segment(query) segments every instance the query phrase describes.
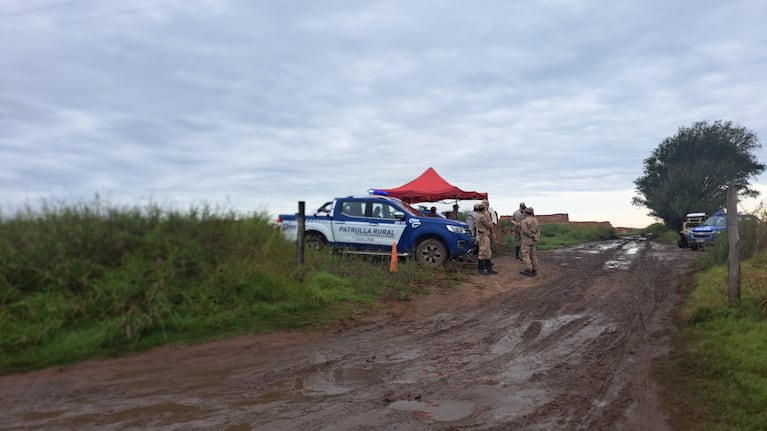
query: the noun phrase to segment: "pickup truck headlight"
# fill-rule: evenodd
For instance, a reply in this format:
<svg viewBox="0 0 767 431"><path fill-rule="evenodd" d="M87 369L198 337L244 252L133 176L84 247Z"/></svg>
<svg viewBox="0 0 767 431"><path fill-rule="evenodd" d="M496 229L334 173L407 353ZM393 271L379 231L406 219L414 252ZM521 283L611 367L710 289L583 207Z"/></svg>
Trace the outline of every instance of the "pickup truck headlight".
<svg viewBox="0 0 767 431"><path fill-rule="evenodd" d="M463 234L467 233L467 229L461 226L453 225L446 225L447 229L452 232L455 233L459 233Z"/></svg>

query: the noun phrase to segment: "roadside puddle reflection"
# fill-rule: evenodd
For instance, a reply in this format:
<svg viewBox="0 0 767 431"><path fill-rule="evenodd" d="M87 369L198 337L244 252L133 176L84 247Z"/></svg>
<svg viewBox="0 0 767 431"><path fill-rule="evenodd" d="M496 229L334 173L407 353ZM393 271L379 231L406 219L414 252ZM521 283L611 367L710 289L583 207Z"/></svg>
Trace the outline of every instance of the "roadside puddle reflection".
<svg viewBox="0 0 767 431"><path fill-rule="evenodd" d="M468 417L474 410L474 404L466 401L445 400L439 401L417 401L399 400L390 404L388 408L401 411L414 411L421 418L438 422L447 422L456 421Z"/></svg>
<svg viewBox="0 0 767 431"><path fill-rule="evenodd" d="M371 369L359 368L342 368L309 375L302 378L296 378L295 383L295 388L301 390L309 395L313 394L326 395L338 395L346 393L360 386L365 386L380 383L380 378L376 377Z"/></svg>

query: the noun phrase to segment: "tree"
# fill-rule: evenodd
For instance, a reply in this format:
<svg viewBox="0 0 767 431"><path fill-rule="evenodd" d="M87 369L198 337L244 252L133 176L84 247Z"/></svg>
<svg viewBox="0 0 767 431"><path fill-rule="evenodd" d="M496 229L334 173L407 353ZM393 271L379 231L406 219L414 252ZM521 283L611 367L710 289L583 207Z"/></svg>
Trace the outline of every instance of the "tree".
<svg viewBox="0 0 767 431"><path fill-rule="evenodd" d="M665 139L644 162L644 175L634 181L638 195L631 200L633 205L647 207L650 211L648 215L659 218L669 227L680 229L687 213L694 212L712 213L722 209L726 203L726 186L733 185L737 187L739 196L750 197L758 196L759 192L750 187L749 179L765 171L765 165L758 162L752 151L762 147L756 134L740 126L719 120L711 124L705 121L695 123L690 127L681 127L676 135Z"/></svg>

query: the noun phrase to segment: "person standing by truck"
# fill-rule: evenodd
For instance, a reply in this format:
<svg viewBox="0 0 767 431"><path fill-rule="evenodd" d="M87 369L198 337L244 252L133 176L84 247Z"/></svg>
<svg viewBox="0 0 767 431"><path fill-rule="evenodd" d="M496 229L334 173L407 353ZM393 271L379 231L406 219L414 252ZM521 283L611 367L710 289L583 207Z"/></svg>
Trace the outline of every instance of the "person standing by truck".
<svg viewBox="0 0 767 431"><path fill-rule="evenodd" d="M494 226L498 224L498 215L496 211L490 206L489 201L488 199L485 199L481 202L485 205L485 209L491 217L491 221Z"/></svg>
<svg viewBox="0 0 767 431"><path fill-rule="evenodd" d="M493 270L491 260L492 256L491 239L493 232L493 224L490 214L487 210L486 204L484 202L474 207L477 208L476 214L475 225L477 236L477 241L479 250L478 255L478 270L479 274L483 275L498 274Z"/></svg>
<svg viewBox="0 0 767 431"><path fill-rule="evenodd" d="M521 253L521 223L524 218L524 211L526 207L525 202L520 202L519 207L512 215L511 221L513 226L512 230L514 239L515 249L515 255L518 260L522 260Z"/></svg>
<svg viewBox="0 0 767 431"><path fill-rule="evenodd" d="M521 224L521 251L523 260L526 268L519 273L525 276L533 276L537 275L538 260L537 255L537 246L540 236L540 228L539 223L534 216L534 209L531 207L525 207L525 217Z"/></svg>
<svg viewBox="0 0 767 431"><path fill-rule="evenodd" d="M481 204L475 204L473 208L473 210L467 212L465 216L465 222L468 226L473 235L476 237L475 222L476 217L478 210L478 206Z"/></svg>
<svg viewBox="0 0 767 431"><path fill-rule="evenodd" d="M473 209L467 212L465 216L465 222L470 230L472 235L475 239L471 252L472 255L478 255L478 245L476 239L477 235L475 226L476 224L475 220L481 206L480 202L473 205Z"/></svg>
<svg viewBox="0 0 767 431"><path fill-rule="evenodd" d="M448 219L458 220L459 209L460 209L459 205L457 204L453 204L452 209L452 210L447 216Z"/></svg>

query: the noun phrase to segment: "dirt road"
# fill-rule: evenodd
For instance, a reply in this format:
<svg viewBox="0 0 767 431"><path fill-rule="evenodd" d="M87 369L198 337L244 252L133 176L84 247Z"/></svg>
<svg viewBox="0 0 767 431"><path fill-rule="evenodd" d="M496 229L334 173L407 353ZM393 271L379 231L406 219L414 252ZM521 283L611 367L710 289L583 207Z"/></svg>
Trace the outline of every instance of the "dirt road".
<svg viewBox="0 0 767 431"><path fill-rule="evenodd" d="M499 276L475 276L459 288L439 289L429 297L370 316L331 333L307 334L293 333L243 337L191 347L166 347L128 358L87 363L0 378L0 429L9 430L389 430L669 430L658 399L656 385L649 376L650 360L668 351L681 280L690 272L690 252L635 237L543 253L539 277L529 278L518 275L523 265L508 255L493 259Z"/></svg>

